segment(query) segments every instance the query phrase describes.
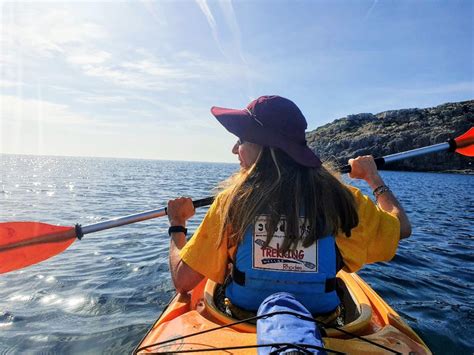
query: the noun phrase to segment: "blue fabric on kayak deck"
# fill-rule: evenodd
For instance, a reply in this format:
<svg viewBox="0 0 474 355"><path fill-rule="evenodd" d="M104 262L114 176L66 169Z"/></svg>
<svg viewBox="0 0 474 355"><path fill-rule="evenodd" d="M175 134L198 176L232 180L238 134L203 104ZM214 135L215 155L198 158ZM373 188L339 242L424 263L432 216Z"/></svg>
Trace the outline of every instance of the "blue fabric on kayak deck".
<svg viewBox="0 0 474 355"><path fill-rule="evenodd" d="M302 344L324 347L319 330L316 323L312 321L303 320L293 315L283 314L280 314L257 320L257 344L281 343ZM311 313L291 294L286 292L280 292L271 295L263 301L258 310L257 315L260 316L274 312L281 311L290 311L308 317L312 317ZM267 354L278 349L275 347L265 347L257 349L259 355ZM315 354L324 355L327 353L313 349L306 349ZM296 348L291 348L280 353L285 354L285 352L299 350Z"/></svg>

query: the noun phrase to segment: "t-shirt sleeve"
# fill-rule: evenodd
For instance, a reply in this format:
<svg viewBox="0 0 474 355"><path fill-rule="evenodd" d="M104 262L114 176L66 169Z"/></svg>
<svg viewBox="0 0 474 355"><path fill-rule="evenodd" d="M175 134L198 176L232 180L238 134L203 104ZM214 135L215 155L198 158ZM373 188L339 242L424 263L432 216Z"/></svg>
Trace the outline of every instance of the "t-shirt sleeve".
<svg viewBox="0 0 474 355"><path fill-rule="evenodd" d="M400 222L396 216L379 208L370 198L364 195L356 188L349 186L347 187L353 192L356 202L359 219L359 225L351 230L351 235L348 239L343 232L336 237L336 242L345 264L347 271L354 272L359 270L364 264L391 260L395 255L398 245L400 237Z"/></svg>
<svg viewBox="0 0 474 355"><path fill-rule="evenodd" d="M229 253L227 239L226 237L218 247L217 240L222 220L221 216L219 212L218 205L221 201L222 196L218 195L210 207L202 222L193 235L180 252L181 259L190 267L204 276L218 283L223 283L227 269Z"/></svg>

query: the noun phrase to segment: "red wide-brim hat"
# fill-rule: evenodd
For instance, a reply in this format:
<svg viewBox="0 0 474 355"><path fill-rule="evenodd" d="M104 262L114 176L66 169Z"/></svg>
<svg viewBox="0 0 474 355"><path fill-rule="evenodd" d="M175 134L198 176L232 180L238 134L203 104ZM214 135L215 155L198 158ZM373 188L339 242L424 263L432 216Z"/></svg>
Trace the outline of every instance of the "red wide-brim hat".
<svg viewBox="0 0 474 355"><path fill-rule="evenodd" d="M218 107L212 107L211 112L224 127L231 133L244 140L264 146L279 148L285 152L298 163L304 166L315 168L321 166L321 162L318 156L307 146L305 136L305 130L307 126L306 120L297 106L290 100L277 96L263 96L249 103L246 109L233 109Z"/></svg>

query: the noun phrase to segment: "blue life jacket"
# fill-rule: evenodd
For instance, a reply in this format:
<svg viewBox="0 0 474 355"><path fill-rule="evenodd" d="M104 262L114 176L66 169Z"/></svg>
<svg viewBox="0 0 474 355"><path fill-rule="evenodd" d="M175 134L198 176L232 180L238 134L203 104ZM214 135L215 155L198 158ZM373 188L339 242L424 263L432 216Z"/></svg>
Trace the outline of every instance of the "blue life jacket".
<svg viewBox="0 0 474 355"><path fill-rule="evenodd" d="M336 251L335 238L331 236L321 238L308 248L303 248L300 244L295 250L291 250L284 253L278 250L284 238L284 225L279 225L268 247L263 248L266 238L264 216L259 216L255 224L248 228L241 243L237 249L234 262L232 280L226 289L226 295L235 306L251 311L256 311L265 298L276 292L290 292L313 314L321 314L331 312L339 305L340 301L335 289L336 277Z"/></svg>

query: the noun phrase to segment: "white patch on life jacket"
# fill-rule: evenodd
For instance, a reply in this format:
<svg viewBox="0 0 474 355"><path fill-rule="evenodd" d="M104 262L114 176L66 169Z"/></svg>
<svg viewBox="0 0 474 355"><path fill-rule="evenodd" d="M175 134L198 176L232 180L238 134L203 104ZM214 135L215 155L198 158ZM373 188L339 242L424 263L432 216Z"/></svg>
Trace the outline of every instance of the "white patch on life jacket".
<svg viewBox="0 0 474 355"><path fill-rule="evenodd" d="M302 242L299 242L297 246L294 250L290 250L283 252L279 250L285 238L285 228L286 218L282 217L278 224L275 232L268 246L264 247L267 236L267 215L259 215L256 220L252 240L253 269L264 269L285 272L309 272L318 273L318 262L317 257L318 245L317 241L307 248L302 247ZM304 228L304 233L308 233L307 227L304 226L304 218L300 216L299 227L302 232Z"/></svg>

